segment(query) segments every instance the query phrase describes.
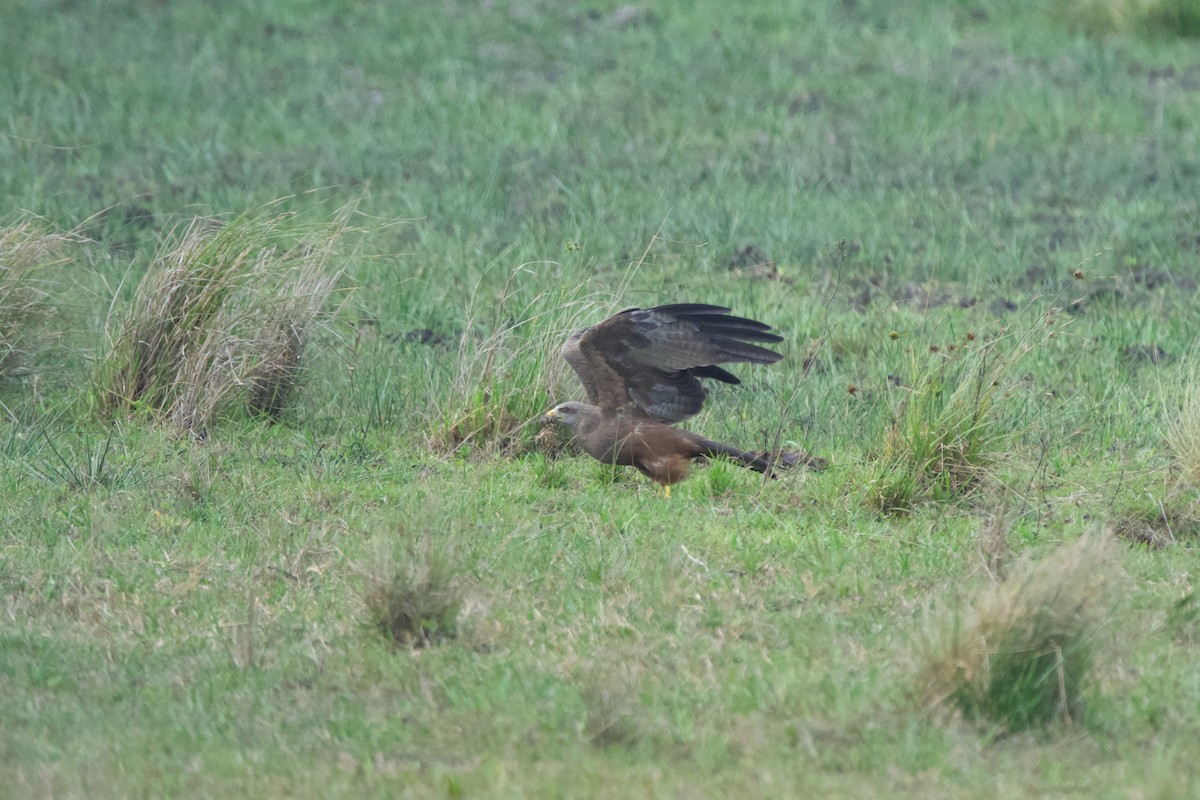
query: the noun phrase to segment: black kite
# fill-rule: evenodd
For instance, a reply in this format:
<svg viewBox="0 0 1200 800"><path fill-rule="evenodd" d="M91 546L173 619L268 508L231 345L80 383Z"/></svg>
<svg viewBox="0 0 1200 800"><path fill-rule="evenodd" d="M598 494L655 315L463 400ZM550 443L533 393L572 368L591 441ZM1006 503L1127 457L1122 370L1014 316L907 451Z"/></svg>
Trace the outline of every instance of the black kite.
<svg viewBox="0 0 1200 800"><path fill-rule="evenodd" d="M791 467L803 459L803 454L747 452L672 426L699 413L708 393L701 379L706 378L737 385L740 379L716 365L734 362L771 364L783 356L756 343L773 344L783 340L764 323L730 315L729 308L700 304L679 304L625 310L570 336L560 352L582 381L590 402L564 402L548 412L547 419L569 426L583 450L602 462L633 467L661 485L669 497L670 485L686 478L692 460L721 455L757 472L770 473L774 467Z"/></svg>

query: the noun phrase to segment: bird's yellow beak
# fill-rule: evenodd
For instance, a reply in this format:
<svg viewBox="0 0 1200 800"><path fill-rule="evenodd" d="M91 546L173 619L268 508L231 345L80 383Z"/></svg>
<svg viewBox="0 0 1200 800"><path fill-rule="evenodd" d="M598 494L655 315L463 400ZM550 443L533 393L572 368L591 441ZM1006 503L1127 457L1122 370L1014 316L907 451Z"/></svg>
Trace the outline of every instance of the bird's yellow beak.
<svg viewBox="0 0 1200 800"><path fill-rule="evenodd" d="M552 422L558 419L559 415L556 409L553 408L546 412L544 416L544 420L548 422Z"/></svg>

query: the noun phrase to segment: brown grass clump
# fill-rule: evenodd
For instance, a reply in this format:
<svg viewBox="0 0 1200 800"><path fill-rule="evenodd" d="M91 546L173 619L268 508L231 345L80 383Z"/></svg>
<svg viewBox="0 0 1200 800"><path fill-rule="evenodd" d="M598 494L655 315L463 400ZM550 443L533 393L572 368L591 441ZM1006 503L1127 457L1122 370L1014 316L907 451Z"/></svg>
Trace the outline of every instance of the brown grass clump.
<svg viewBox="0 0 1200 800"><path fill-rule="evenodd" d="M460 616L463 606L463 594L445 557L418 553L411 549L400 558L388 561L383 568L368 578L369 588L365 599L367 612L372 626L398 645L415 648L427 646L457 636Z"/></svg>
<svg viewBox="0 0 1200 800"><path fill-rule="evenodd" d="M255 213L225 223L198 217L163 245L138 287L130 310L115 319L116 333L96 375L98 403L104 414L143 410L183 431L202 436L216 415L242 402L253 413L276 419L286 410L303 378L302 363L313 330L330 316L329 300L344 271L342 248L351 229L347 225L354 208L346 206L332 223L316 227L299 225L291 215Z"/></svg>
<svg viewBox="0 0 1200 800"><path fill-rule="evenodd" d="M511 273L493 305L476 295L469 307L470 318L459 343L460 357L449 387L430 387L431 417L436 420L432 443L440 449L451 450L466 446L507 452L538 447L533 440L542 428L542 417L575 378L558 352L570 333L605 316L595 303L582 299L579 283L565 284L558 274L538 281L538 286L553 285L524 301L516 283L525 273L535 278L530 267L519 267ZM548 270L551 265L538 265L539 269Z"/></svg>
<svg viewBox="0 0 1200 800"><path fill-rule="evenodd" d="M985 589L968 608L956 609L948 619L938 620L927 642L919 677L920 692L927 707L954 710L969 718L990 722L1012 731L1057 721L1076 722L1083 712L1083 688L1093 663L1097 630L1109 612L1109 590L1114 580L1112 536L1098 533L1067 543L1037 562L1027 558L1018 561L1006 579Z"/></svg>
<svg viewBox="0 0 1200 800"><path fill-rule="evenodd" d="M77 240L74 235L48 232L36 219L25 217L12 226L0 228L0 380L11 376L22 358L46 340L45 322L52 312L50 285L46 270L67 260L62 254L65 245Z"/></svg>

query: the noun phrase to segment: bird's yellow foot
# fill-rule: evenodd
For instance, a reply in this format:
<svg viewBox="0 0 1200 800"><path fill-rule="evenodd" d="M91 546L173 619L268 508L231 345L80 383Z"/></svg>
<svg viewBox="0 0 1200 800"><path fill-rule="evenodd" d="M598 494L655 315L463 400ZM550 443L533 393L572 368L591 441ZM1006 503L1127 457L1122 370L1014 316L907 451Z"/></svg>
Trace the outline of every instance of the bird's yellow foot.
<svg viewBox="0 0 1200 800"><path fill-rule="evenodd" d="M664 486L664 499L670 499L671 495L671 486L668 484Z"/></svg>

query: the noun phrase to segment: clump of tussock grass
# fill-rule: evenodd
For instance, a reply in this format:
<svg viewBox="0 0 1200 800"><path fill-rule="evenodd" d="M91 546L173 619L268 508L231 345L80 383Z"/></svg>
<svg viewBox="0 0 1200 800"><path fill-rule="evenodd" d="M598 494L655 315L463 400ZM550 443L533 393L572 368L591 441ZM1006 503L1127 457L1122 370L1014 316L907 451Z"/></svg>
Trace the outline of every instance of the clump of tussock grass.
<svg viewBox="0 0 1200 800"><path fill-rule="evenodd" d="M600 749L621 749L632 750L654 738L654 734L636 704L636 696L627 685L619 687L606 686L588 687L581 691L581 696L586 708L586 713L580 730L592 745Z"/></svg>
<svg viewBox="0 0 1200 800"><path fill-rule="evenodd" d="M255 212L224 222L199 217L168 238L139 284L131 308L114 316L109 348L94 378L99 409L106 414L142 410L182 431L203 435L216 416L242 403L248 412L276 419L288 408L302 382L304 355L314 329L331 318L330 299L343 274L353 206L345 206L330 223L306 226L287 213Z"/></svg>
<svg viewBox="0 0 1200 800"><path fill-rule="evenodd" d="M647 665L656 661L647 651L647 642L608 642L594 658L574 660L570 668L570 680L578 691L584 712L578 726L579 732L591 746L604 750L621 750L632 751L664 745L669 737L669 732L642 703L642 698L657 690L655 676Z"/></svg>
<svg viewBox="0 0 1200 800"><path fill-rule="evenodd" d="M87 439L82 447L74 447L59 442L43 429L41 434L45 447L26 462L27 471L42 482L63 485L80 492L89 492L100 488L117 489L131 484L136 476L139 466L124 454L115 458L117 452L112 450L115 431L110 430L104 440L93 442Z"/></svg>
<svg viewBox="0 0 1200 800"><path fill-rule="evenodd" d="M551 263L536 266L524 265L513 270L499 294L490 301L477 291L468 305L468 322L460 339L460 357L447 387L430 386L431 416L435 421L434 445L446 451L468 446L508 452L533 448L545 412L553 405L552 398L562 397L574 376L558 352L572 330L594 323L608 313L593 298L584 297L581 282L556 273L547 281L544 273L557 267ZM540 276L538 286L552 286L527 299L519 284L525 276Z"/></svg>
<svg viewBox="0 0 1200 800"><path fill-rule="evenodd" d="M1094 662L1098 630L1110 612L1110 596L1115 576L1112 535L1097 532L1062 546L1038 561L1023 557L1009 571L1007 577L984 590L968 607L952 611L948 618L933 620L917 678L923 703L934 710L953 712L1012 731L1059 721L1071 723L1079 720L1083 709L1085 684Z"/></svg>
<svg viewBox="0 0 1200 800"><path fill-rule="evenodd" d="M66 261L63 251L66 246L79 240L74 234L50 232L37 219L25 217L13 224L0 229L0 381L11 376L17 370L20 360L48 339L45 323L52 314L50 269Z"/></svg>
<svg viewBox="0 0 1200 800"><path fill-rule="evenodd" d="M732 493L737 481L737 474L741 469L734 466L728 459L720 458L711 461L704 474L704 480L709 496L715 499L727 497Z"/></svg>
<svg viewBox="0 0 1200 800"><path fill-rule="evenodd" d="M441 554L419 551L411 546L396 556L384 559L384 563L369 576L365 604L371 626L397 645L419 648L457 637L459 631L459 620L464 604L463 591L447 558Z"/></svg>
<svg viewBox="0 0 1200 800"><path fill-rule="evenodd" d="M1048 309L1035 322L1016 332L1007 329L985 340L969 332L955 342L910 354L909 378L898 386L888 383L892 406L891 421L880 456L876 462L877 476L869 483L868 498L872 505L886 513L905 513L924 499L945 500L963 496L979 485L1003 459L1017 433L1004 425L1005 400L1024 391L1018 387L1017 367L1049 336L1056 309Z"/></svg>
<svg viewBox="0 0 1200 800"><path fill-rule="evenodd" d="M1200 4L1193 0L1059 0L1056 10L1059 17L1073 30L1096 36L1131 33L1147 35L1162 35L1186 37L1200 37Z"/></svg>
<svg viewBox="0 0 1200 800"><path fill-rule="evenodd" d="M1172 461L1172 469L1164 473L1162 482L1139 487L1132 498L1128 498L1117 504L1110 520L1118 538L1157 549L1179 541L1195 542L1200 536L1200 405L1200 351L1193 351L1175 373L1178 380L1160 387L1162 402L1160 431L1167 455Z"/></svg>
<svg viewBox="0 0 1200 800"><path fill-rule="evenodd" d="M1164 398L1163 419L1163 435L1169 451L1184 478L1192 487L1200 488L1200 351L1193 351L1180 371L1179 390L1177 403Z"/></svg>

